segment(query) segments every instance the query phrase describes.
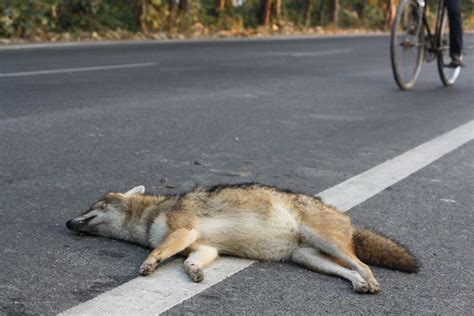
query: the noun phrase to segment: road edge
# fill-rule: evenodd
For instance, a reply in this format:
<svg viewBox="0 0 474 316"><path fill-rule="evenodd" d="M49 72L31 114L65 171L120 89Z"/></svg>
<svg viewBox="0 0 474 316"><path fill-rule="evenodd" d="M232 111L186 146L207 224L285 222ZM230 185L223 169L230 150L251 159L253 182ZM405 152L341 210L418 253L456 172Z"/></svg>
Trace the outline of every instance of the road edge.
<svg viewBox="0 0 474 316"><path fill-rule="evenodd" d="M138 40L117 40L95 41L71 42L38 43L24 44L8 44L0 45L0 51L19 50L33 49L64 48L102 46L111 46L122 45L126 46L133 45L149 45L168 44L205 43L236 42L269 41L311 40L321 39L342 38L376 37L384 37L389 36L389 32L382 32L378 33L365 33L343 34L319 34L297 35L275 35L254 37L222 38L215 38L211 37L207 38L187 39L160 39Z"/></svg>

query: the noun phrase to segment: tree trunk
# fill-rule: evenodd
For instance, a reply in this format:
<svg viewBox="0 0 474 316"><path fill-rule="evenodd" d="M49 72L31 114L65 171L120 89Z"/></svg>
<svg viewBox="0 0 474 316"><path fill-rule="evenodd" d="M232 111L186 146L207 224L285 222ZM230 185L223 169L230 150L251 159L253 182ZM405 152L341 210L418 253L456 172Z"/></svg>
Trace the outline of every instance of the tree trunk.
<svg viewBox="0 0 474 316"><path fill-rule="evenodd" d="M178 9L180 13L184 13L188 11L188 0L180 0L178 5Z"/></svg>
<svg viewBox="0 0 474 316"><path fill-rule="evenodd" d="M318 23L321 27L323 23L323 21L324 15L323 15L325 0L321 0L320 3L318 11L318 18L317 16Z"/></svg>
<svg viewBox="0 0 474 316"><path fill-rule="evenodd" d="M259 11L259 23L262 25L268 25L270 21L271 11L271 0L260 0Z"/></svg>
<svg viewBox="0 0 474 316"><path fill-rule="evenodd" d="M219 0L218 11L217 9L218 14L220 14L224 11L226 2L226 0Z"/></svg>
<svg viewBox="0 0 474 316"><path fill-rule="evenodd" d="M313 2L312 0L306 0L305 8L304 13L304 26L307 27L309 26L310 22L311 15Z"/></svg>
<svg viewBox="0 0 474 316"><path fill-rule="evenodd" d="M168 8L170 15L173 13L174 13L176 5L176 0L168 0Z"/></svg>
<svg viewBox="0 0 474 316"><path fill-rule="evenodd" d="M278 20L279 19L281 18L281 0L276 0L275 5L275 14Z"/></svg>
<svg viewBox="0 0 474 316"><path fill-rule="evenodd" d="M383 26L387 29L389 29L391 25L393 19L396 13L396 4L394 0L386 0L385 6L386 4L384 16L385 20L385 25Z"/></svg>
<svg viewBox="0 0 474 316"><path fill-rule="evenodd" d="M266 0L265 6L265 10L264 23L265 25L269 25L270 21L271 13L271 0Z"/></svg>
<svg viewBox="0 0 474 316"><path fill-rule="evenodd" d="M168 0L168 10L169 12L167 24L168 30L169 31L171 30L174 20L175 14L176 0Z"/></svg>
<svg viewBox="0 0 474 316"><path fill-rule="evenodd" d="M143 0L136 0L134 3L134 19L136 28L140 30L144 33L147 33L143 30L147 30L146 29L142 23L143 7Z"/></svg>
<svg viewBox="0 0 474 316"><path fill-rule="evenodd" d="M339 18L340 4L340 0L334 0L334 7L333 16L333 20L335 27L337 27L339 23Z"/></svg>
<svg viewBox="0 0 474 316"><path fill-rule="evenodd" d="M391 23L395 17L397 9L398 1L396 0L392 1L391 2Z"/></svg>

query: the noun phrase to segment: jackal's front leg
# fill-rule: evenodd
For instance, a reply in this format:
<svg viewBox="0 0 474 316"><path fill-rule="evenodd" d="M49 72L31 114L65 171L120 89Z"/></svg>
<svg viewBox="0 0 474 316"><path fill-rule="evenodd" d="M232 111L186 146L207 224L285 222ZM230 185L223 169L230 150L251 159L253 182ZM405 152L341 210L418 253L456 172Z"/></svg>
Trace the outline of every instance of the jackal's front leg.
<svg viewBox="0 0 474 316"><path fill-rule="evenodd" d="M167 235L160 245L153 250L141 266L139 270L140 274L144 275L148 275L152 273L156 268L160 262L182 251L194 243L198 237L198 232L194 229L189 230L183 228L174 231Z"/></svg>
<svg viewBox="0 0 474 316"><path fill-rule="evenodd" d="M204 278L204 274L202 269L211 262L218 256L218 252L216 248L210 246L204 245L196 245L191 253L185 261L183 266L185 271L191 279L195 282L201 282Z"/></svg>

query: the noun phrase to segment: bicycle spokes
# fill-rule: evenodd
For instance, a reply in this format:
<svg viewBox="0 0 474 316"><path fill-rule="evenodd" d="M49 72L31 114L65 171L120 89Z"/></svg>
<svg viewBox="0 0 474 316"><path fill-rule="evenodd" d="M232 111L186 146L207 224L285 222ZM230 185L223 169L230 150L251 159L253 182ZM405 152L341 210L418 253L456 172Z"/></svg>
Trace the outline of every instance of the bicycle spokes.
<svg viewBox="0 0 474 316"><path fill-rule="evenodd" d="M420 71L424 53L424 47L422 11L415 0L403 0L398 8L397 14L392 25L391 40L391 55L392 67L395 79L400 88L404 90L409 89L413 86L418 76Z"/></svg>

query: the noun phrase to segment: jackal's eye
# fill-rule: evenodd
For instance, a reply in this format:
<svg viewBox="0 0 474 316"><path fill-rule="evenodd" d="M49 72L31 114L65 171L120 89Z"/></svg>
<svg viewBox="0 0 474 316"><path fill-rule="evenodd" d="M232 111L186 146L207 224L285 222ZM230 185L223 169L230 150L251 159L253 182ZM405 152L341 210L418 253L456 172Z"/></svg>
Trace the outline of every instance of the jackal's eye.
<svg viewBox="0 0 474 316"><path fill-rule="evenodd" d="M107 206L107 203L104 201L102 201L98 203L98 208L102 210L106 210Z"/></svg>
<svg viewBox="0 0 474 316"><path fill-rule="evenodd" d="M105 210L107 205L105 201L99 201L95 203L88 209L91 210L98 209Z"/></svg>

